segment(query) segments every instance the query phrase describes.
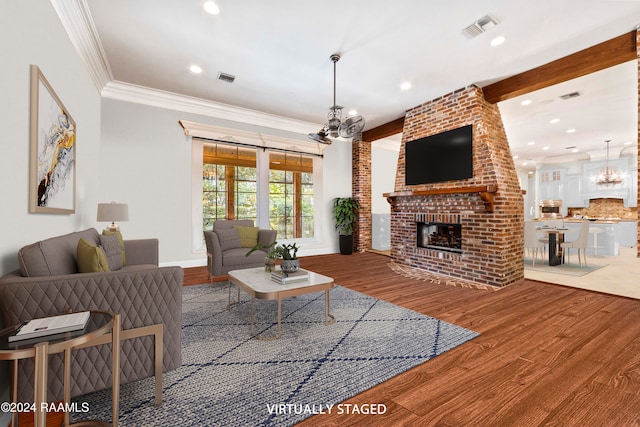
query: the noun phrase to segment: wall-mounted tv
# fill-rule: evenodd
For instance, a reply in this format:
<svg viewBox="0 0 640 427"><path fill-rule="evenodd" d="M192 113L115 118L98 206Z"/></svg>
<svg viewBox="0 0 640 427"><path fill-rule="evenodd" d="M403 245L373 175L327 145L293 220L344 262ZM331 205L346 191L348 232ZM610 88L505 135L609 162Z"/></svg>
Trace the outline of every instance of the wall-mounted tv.
<svg viewBox="0 0 640 427"><path fill-rule="evenodd" d="M473 177L473 139L472 124L463 127L405 143L405 185L413 185L467 179Z"/></svg>

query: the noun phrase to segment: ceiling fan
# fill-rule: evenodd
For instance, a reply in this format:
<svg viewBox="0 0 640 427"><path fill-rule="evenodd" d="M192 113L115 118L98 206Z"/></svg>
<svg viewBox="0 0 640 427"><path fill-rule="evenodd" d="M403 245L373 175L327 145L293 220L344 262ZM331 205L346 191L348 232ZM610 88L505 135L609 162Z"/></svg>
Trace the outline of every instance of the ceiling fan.
<svg viewBox="0 0 640 427"><path fill-rule="evenodd" d="M328 121L319 132L309 134L310 139L323 144L331 144L332 140L328 137L335 138L339 136L345 138L350 138L356 135L364 129L365 124L365 120L363 116L359 115L348 116L343 120L341 119L343 107L336 105L336 63L340 58L340 54L333 54L329 57L333 63L334 71L334 76L333 105L329 110L327 117Z"/></svg>

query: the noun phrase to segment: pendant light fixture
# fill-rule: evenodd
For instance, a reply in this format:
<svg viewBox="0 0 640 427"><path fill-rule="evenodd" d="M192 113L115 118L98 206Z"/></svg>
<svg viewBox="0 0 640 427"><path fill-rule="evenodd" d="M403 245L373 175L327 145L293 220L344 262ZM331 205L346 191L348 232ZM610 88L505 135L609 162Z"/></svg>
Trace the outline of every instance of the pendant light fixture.
<svg viewBox="0 0 640 427"><path fill-rule="evenodd" d="M349 116L342 120L342 111L343 107L336 104L336 64L340 58L339 54L335 53L330 56L331 61L333 62L334 74L333 99L333 105L329 110L327 117L327 122L321 130L316 133L310 133L309 136L314 141L326 144L331 144L329 137L334 138L341 137L346 138L350 138L356 135L364 129L365 123L365 118L359 115Z"/></svg>
<svg viewBox="0 0 640 427"><path fill-rule="evenodd" d="M614 170L609 167L609 146L610 140L606 140L607 147L607 151L605 169L596 177L596 181L597 185L604 186L610 186L614 185L621 184L623 181L622 177Z"/></svg>

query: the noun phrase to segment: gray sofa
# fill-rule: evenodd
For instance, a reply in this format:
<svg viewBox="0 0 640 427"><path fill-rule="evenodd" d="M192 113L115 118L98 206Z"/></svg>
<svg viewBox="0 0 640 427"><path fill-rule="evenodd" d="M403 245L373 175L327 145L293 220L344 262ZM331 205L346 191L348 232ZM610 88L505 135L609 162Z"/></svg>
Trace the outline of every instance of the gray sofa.
<svg viewBox="0 0 640 427"><path fill-rule="evenodd" d="M126 263L120 270L91 273L78 273L76 258L78 241L82 238L94 245L100 245L100 234L93 228L45 240L23 247L18 254L20 269L0 277L0 309L2 322L8 326L31 319L57 314L69 309L76 311L101 310L121 313L122 330L163 323L163 368L165 372L178 368L182 364L181 345L182 297L183 270L179 267L158 267L158 239L149 239L124 241ZM79 395L111 386L111 359L110 346L103 345L73 351L71 396ZM152 335L123 341L121 348L121 383L136 381L154 375L154 344ZM60 354L50 356L48 400L61 400L63 396L63 373L62 358ZM19 401L31 400L33 396L33 360L20 361L19 378Z"/></svg>

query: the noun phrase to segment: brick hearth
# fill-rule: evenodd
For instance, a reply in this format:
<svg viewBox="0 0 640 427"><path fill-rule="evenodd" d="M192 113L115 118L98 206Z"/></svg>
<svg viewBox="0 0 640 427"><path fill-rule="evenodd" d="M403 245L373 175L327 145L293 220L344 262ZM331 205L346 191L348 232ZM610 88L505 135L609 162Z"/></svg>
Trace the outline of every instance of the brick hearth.
<svg viewBox="0 0 640 427"><path fill-rule="evenodd" d="M407 112L404 124L402 145L399 156L394 193L430 190L454 190L462 187L497 186L492 213L488 211L478 192L455 194L409 195L395 195L390 200L392 204L391 223L391 255L394 262L436 273L493 286L505 286L523 278L523 233L524 209L522 194L498 107L485 101L481 89L473 85L421 105ZM473 178L457 181L411 186L405 186L405 143L427 136L458 128L469 124L473 124ZM462 225L462 254L416 247L416 219L424 215L443 217L452 216L459 217Z"/></svg>

